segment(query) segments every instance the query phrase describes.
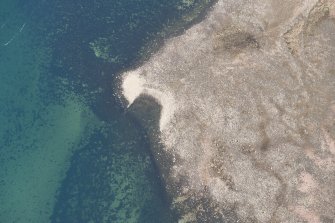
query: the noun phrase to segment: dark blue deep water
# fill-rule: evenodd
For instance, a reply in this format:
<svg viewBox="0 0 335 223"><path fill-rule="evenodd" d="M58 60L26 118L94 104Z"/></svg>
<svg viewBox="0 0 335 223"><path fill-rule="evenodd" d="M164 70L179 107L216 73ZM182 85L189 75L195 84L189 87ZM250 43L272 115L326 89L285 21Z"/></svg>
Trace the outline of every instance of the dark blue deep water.
<svg viewBox="0 0 335 223"><path fill-rule="evenodd" d="M110 222L177 222L178 217L170 209L170 204L150 150L148 132L125 108L123 99L119 97L119 75L123 71L139 65L169 36L177 34L199 18L212 1L205 0L54 0L0 0L0 223L24 222L31 223L57 222L61 223Z"/></svg>

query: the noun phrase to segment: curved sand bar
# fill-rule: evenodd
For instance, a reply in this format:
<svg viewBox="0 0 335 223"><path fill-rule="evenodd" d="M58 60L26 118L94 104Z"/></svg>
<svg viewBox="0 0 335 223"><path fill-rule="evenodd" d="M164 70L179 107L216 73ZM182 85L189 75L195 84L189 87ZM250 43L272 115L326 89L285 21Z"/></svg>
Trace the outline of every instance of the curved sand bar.
<svg viewBox="0 0 335 223"><path fill-rule="evenodd" d="M333 222L335 218L335 26L335 2L331 0L287 0L283 1L271 0L224 0L217 3L202 22L185 31L182 35L167 40L163 47L142 66L135 70L124 73L123 92L130 105L140 94L150 94L162 104L162 111L160 123L161 139L165 146L165 150L172 158L172 165L166 177L167 188L174 198L173 206L182 214L181 222L268 222Z"/></svg>

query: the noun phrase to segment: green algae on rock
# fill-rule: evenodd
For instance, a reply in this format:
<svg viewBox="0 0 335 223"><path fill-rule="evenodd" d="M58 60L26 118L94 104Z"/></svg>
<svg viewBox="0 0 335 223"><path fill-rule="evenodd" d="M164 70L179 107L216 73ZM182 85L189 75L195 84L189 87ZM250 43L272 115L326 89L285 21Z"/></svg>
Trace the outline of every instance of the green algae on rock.
<svg viewBox="0 0 335 223"><path fill-rule="evenodd" d="M113 50L112 45L111 47L108 43L108 39L106 38L98 38L98 39L93 42L92 42L89 44L91 48L94 52L95 56L109 62L114 63L119 63L118 56L112 57L109 56L112 54Z"/></svg>

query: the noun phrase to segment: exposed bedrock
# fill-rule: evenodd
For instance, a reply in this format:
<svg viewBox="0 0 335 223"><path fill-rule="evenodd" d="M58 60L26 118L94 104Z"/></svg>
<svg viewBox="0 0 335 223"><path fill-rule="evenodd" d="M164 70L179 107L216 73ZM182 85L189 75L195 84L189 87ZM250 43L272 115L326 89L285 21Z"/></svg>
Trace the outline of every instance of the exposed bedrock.
<svg viewBox="0 0 335 223"><path fill-rule="evenodd" d="M123 93L130 104L143 93L155 98L162 106L159 126L161 141L164 145L164 152L168 155L171 162L168 172L164 174L168 192L174 197L173 205L182 215L182 222L333 222L335 218L335 31L335 1L297 0L280 1L276 0L224 0L217 3L208 14L207 18L185 31L182 35L167 40L163 47L144 64L135 70L126 72L123 77Z"/></svg>

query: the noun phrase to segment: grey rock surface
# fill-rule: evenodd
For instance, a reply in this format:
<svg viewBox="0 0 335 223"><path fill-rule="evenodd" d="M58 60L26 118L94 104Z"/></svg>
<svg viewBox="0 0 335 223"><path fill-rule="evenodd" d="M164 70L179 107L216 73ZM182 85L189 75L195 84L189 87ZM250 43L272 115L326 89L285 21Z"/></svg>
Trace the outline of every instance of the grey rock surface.
<svg viewBox="0 0 335 223"><path fill-rule="evenodd" d="M182 215L180 222L307 222L314 223L335 221L335 1L318 0L220 0L212 9L204 20L185 31L182 35L167 40L163 47L144 64L135 70L127 72L123 75L123 92L130 104L141 94L147 94L157 99L162 106L160 125L160 135L164 148L164 153L171 161L170 168L162 167L168 191L174 198L173 205ZM164 156L157 152L156 157Z"/></svg>

